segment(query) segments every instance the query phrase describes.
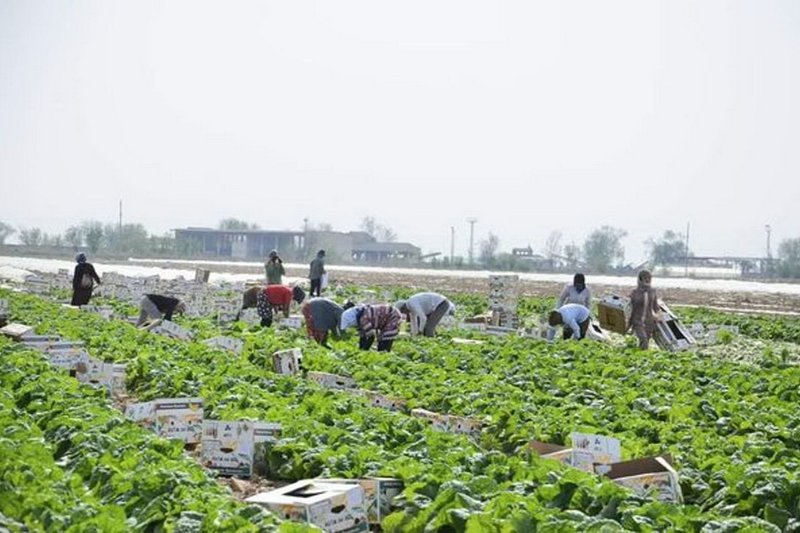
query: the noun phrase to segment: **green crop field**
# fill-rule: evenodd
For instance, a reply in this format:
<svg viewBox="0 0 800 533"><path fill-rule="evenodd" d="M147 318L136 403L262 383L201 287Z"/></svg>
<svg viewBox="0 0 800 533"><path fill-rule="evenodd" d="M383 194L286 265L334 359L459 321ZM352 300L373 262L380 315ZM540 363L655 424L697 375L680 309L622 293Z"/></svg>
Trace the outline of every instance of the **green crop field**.
<svg viewBox="0 0 800 533"><path fill-rule="evenodd" d="M552 343L516 336L495 337L471 331L444 330L436 339L401 337L391 353L359 351L354 337L333 341L330 351L309 341L303 331L255 327L239 322L224 326L209 318L176 319L196 333L193 341L178 341L137 329L126 321L65 308L53 300L0 289L0 298L8 298L13 321L34 325L37 333L84 341L93 358L127 364L127 392L139 400L187 396L204 398L206 417L225 420L247 419L282 423L282 440L266 449L267 478L280 482L321 476L356 478L367 474L401 478L407 487L382 525L383 531L556 531L800 531L800 369L793 360L800 338L800 320L745 317L698 310L679 311L686 321L736 325L740 332L716 346L678 353L655 350L643 352L621 339L612 344L565 341ZM126 420L105 395L50 366L38 351L0 339L0 531L260 531L297 529L259 508L238 501L175 442L164 440ZM527 445L533 440L565 445L574 430L620 438L624 460L669 453L679 476L684 503L676 505L637 495L611 481L537 456ZM363 397L323 388L301 376L278 375L272 370L272 355L277 349L302 348L304 369L353 376L359 387L405 400L408 410L396 412L370 406ZM407 411L416 408L480 419L484 428L474 435L440 433ZM245 341L241 355L204 345L201 341L223 334ZM527 299L522 302L523 319L536 320L551 302ZM484 310L481 299L454 297L462 313ZM478 338L483 344L454 344L452 337ZM135 310L115 303L127 315Z"/></svg>

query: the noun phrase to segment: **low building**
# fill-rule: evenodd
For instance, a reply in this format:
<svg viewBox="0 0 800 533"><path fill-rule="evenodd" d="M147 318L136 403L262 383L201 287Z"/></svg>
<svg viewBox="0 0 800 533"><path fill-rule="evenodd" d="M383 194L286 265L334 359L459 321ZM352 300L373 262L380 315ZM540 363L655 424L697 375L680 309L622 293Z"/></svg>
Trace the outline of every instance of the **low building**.
<svg viewBox="0 0 800 533"><path fill-rule="evenodd" d="M330 262L388 263L397 262L416 262L420 260L421 249L409 243L379 243L370 235L361 231L344 232L330 231L229 230L222 230L198 227L190 227L181 229L175 229L176 249L181 253L188 256L225 257L240 259L264 259L271 250L277 250L282 257L289 260L306 260L320 249L325 249Z"/></svg>
<svg viewBox="0 0 800 533"><path fill-rule="evenodd" d="M353 262L368 263L419 262L421 255L421 249L409 243L393 242L374 242L370 243L362 243L354 246L352 250L352 258Z"/></svg>

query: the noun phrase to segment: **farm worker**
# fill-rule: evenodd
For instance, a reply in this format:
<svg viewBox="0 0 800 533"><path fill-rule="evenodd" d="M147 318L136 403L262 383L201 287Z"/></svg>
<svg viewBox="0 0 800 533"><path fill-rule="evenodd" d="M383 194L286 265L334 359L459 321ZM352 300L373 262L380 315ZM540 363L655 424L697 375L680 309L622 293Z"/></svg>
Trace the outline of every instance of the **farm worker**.
<svg viewBox="0 0 800 533"><path fill-rule="evenodd" d="M414 335L422 334L427 337L431 337L435 336L435 328L441 320L446 314L454 314L455 310L455 306L452 302L442 295L434 292L422 292L413 295L406 300L400 300L394 305L402 313L407 314L411 325L411 334Z"/></svg>
<svg viewBox="0 0 800 533"><path fill-rule="evenodd" d="M579 304L591 310L591 291L586 285L584 273L575 273L573 280L573 284L566 284L558 298L556 307L559 308L566 304Z"/></svg>
<svg viewBox="0 0 800 533"><path fill-rule="evenodd" d="M637 283L637 288L630 293L631 312L628 325L628 331L632 329L639 341L639 349L646 350L649 346L649 341L655 331L655 324L660 312L656 291L651 285L652 281L652 277L649 271L644 270L639 273Z"/></svg>
<svg viewBox="0 0 800 533"><path fill-rule="evenodd" d="M292 300L296 301L299 305L305 298L305 292L299 287L290 288L282 285L268 285L264 287L252 287L246 290L243 295L242 311L243 310L255 307L261 320L261 325L267 327L271 326L274 312L282 312L286 318L289 316L289 312Z"/></svg>
<svg viewBox="0 0 800 533"><path fill-rule="evenodd" d="M99 286L100 280L92 264L87 262L86 255L82 252L77 254L76 259L77 264L75 268L72 284L73 290L71 305L76 306L80 306L88 304L91 298L95 281Z"/></svg>
<svg viewBox="0 0 800 533"><path fill-rule="evenodd" d="M155 320L163 318L165 320L171 320L174 313L184 314L186 310L185 303L176 298L154 294L146 294L142 299L140 303L140 315L136 326L138 327L150 320Z"/></svg>
<svg viewBox="0 0 800 533"><path fill-rule="evenodd" d="M588 308L579 304L566 304L558 309L551 311L548 322L551 327L563 325L563 339L569 339L570 337L576 340L580 340L584 338L590 323L590 313Z"/></svg>
<svg viewBox="0 0 800 533"><path fill-rule="evenodd" d="M272 250L269 254L268 259L265 263L265 268L267 283L269 285L281 285L282 281L282 276L285 275L285 270L281 259L276 250Z"/></svg>
<svg viewBox="0 0 800 533"><path fill-rule="evenodd" d="M303 314L308 335L321 345L328 348L327 340L329 332L333 332L337 337L340 332L339 327L342 314L344 310L341 306L329 299L325 298L311 298L307 303L302 306L301 310Z"/></svg>
<svg viewBox="0 0 800 533"><path fill-rule="evenodd" d="M325 250L319 250L315 258L311 261L309 274L310 286L310 297L319 297L321 293L322 276L326 273L324 260L325 256Z"/></svg>
<svg viewBox="0 0 800 533"><path fill-rule="evenodd" d="M399 310L390 304L364 304L346 308L341 316L340 325L340 330L343 331L350 327L356 327L359 334L359 349L364 350L369 350L375 338L378 339L377 351L391 351L393 341L398 335L402 316Z"/></svg>

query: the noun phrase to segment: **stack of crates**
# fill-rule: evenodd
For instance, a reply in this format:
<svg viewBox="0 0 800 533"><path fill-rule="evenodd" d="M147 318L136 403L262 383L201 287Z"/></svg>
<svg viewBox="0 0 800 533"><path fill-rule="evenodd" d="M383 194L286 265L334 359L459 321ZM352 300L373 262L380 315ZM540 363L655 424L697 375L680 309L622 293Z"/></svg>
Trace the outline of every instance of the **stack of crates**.
<svg viewBox="0 0 800 533"><path fill-rule="evenodd" d="M489 306L492 313L492 325L497 326L516 329L519 325L517 314L518 293L519 289L519 276L515 275L491 275L489 278Z"/></svg>

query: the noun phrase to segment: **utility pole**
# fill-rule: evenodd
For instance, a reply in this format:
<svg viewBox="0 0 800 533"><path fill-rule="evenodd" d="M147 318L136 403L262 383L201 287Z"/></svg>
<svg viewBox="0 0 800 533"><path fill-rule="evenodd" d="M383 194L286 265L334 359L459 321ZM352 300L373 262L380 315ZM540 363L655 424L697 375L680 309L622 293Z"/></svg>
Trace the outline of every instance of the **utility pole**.
<svg viewBox="0 0 800 533"><path fill-rule="evenodd" d="M771 276L772 266L771 241L771 228L770 224L765 224L766 236L766 266L767 274Z"/></svg>
<svg viewBox="0 0 800 533"><path fill-rule="evenodd" d="M118 231L120 236L121 236L122 230L122 216L123 218L122 211L122 201L120 198L119 203L119 216Z"/></svg>
<svg viewBox="0 0 800 533"><path fill-rule="evenodd" d="M452 267L454 260L454 242L455 230L454 226L451 226L451 233L450 254L450 266Z"/></svg>
<svg viewBox="0 0 800 533"><path fill-rule="evenodd" d="M466 220L470 225L470 230L469 253L468 255L469 259L469 264L472 265L474 264L474 226L478 219L471 217Z"/></svg>
<svg viewBox="0 0 800 533"><path fill-rule="evenodd" d="M690 223L687 221L687 225L685 241L685 277L688 277L689 253L689 243L690 227Z"/></svg>

